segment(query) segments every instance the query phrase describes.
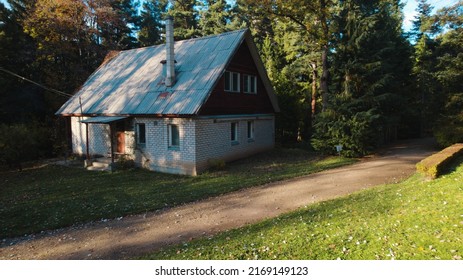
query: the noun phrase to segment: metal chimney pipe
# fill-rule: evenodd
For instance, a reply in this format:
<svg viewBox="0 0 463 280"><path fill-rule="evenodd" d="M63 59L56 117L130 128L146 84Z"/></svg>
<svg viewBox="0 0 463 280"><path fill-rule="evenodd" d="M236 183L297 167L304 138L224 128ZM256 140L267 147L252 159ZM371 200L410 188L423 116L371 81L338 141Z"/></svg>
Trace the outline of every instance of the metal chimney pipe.
<svg viewBox="0 0 463 280"><path fill-rule="evenodd" d="M169 15L166 19L166 67L167 67L166 71L165 84L168 87L172 87L175 83L175 65L174 42L174 29L173 24L174 26L173 17Z"/></svg>

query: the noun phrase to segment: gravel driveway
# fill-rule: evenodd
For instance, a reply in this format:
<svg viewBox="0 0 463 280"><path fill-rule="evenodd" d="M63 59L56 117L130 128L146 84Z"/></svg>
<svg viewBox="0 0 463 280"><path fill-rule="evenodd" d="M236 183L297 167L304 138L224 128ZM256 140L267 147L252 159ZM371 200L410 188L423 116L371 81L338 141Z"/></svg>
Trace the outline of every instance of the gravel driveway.
<svg viewBox="0 0 463 280"><path fill-rule="evenodd" d="M161 248L165 246L205 236L210 236L222 231L253 223L291 211L312 203L345 195L382 184L398 182L414 173L417 162L434 152L434 142L429 139L418 139L398 143L383 150L378 154L364 159L356 164L326 171L295 179L256 187L189 204L163 211L125 217L117 219L86 224L78 227L72 227L20 238L2 240L0 244L0 259L124 259L138 256Z"/></svg>

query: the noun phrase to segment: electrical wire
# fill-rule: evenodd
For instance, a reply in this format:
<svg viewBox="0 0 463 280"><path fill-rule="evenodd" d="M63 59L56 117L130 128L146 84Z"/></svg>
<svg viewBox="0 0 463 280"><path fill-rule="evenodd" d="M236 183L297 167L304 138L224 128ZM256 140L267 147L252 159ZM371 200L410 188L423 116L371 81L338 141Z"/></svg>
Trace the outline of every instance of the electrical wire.
<svg viewBox="0 0 463 280"><path fill-rule="evenodd" d="M0 71L2 71L6 73L11 75L28 82L33 84L41 88L59 95L66 97L73 97L73 95L67 93L54 89L48 87L31 80L17 74L4 68L0 67Z"/></svg>

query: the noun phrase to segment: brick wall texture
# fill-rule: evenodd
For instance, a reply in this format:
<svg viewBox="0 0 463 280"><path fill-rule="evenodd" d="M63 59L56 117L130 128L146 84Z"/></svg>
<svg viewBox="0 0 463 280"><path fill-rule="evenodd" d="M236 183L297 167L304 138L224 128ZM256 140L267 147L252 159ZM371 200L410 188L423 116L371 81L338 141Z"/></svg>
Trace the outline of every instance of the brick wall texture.
<svg viewBox="0 0 463 280"><path fill-rule="evenodd" d="M131 126L126 129L126 151L135 161L138 166L152 170L166 173L194 175L207 169L211 161L222 160L226 162L249 156L256 153L274 148L274 116L255 116L239 118L229 118L225 117L215 118L133 118ZM89 124L89 140L90 154L110 155L109 125L99 124ZM80 118L72 117L71 125L72 133L73 152L79 154L86 154L85 124L80 124ZM178 126L180 138L179 147L169 147L169 128L172 124ZM146 143L141 145L136 143L137 136L135 131L136 123L145 123L146 133ZM237 123L237 141L231 141L231 122ZM253 122L253 137L248 140L248 122Z"/></svg>

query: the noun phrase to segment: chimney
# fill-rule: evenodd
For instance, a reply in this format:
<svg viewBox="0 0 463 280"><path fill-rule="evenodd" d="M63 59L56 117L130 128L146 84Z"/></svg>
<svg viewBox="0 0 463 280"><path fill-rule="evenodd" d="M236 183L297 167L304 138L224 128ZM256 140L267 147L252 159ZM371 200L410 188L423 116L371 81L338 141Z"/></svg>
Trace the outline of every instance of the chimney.
<svg viewBox="0 0 463 280"><path fill-rule="evenodd" d="M168 87L172 87L175 83L175 66L174 43L174 36L173 17L169 15L166 19L166 67L167 67L166 71L165 84Z"/></svg>

